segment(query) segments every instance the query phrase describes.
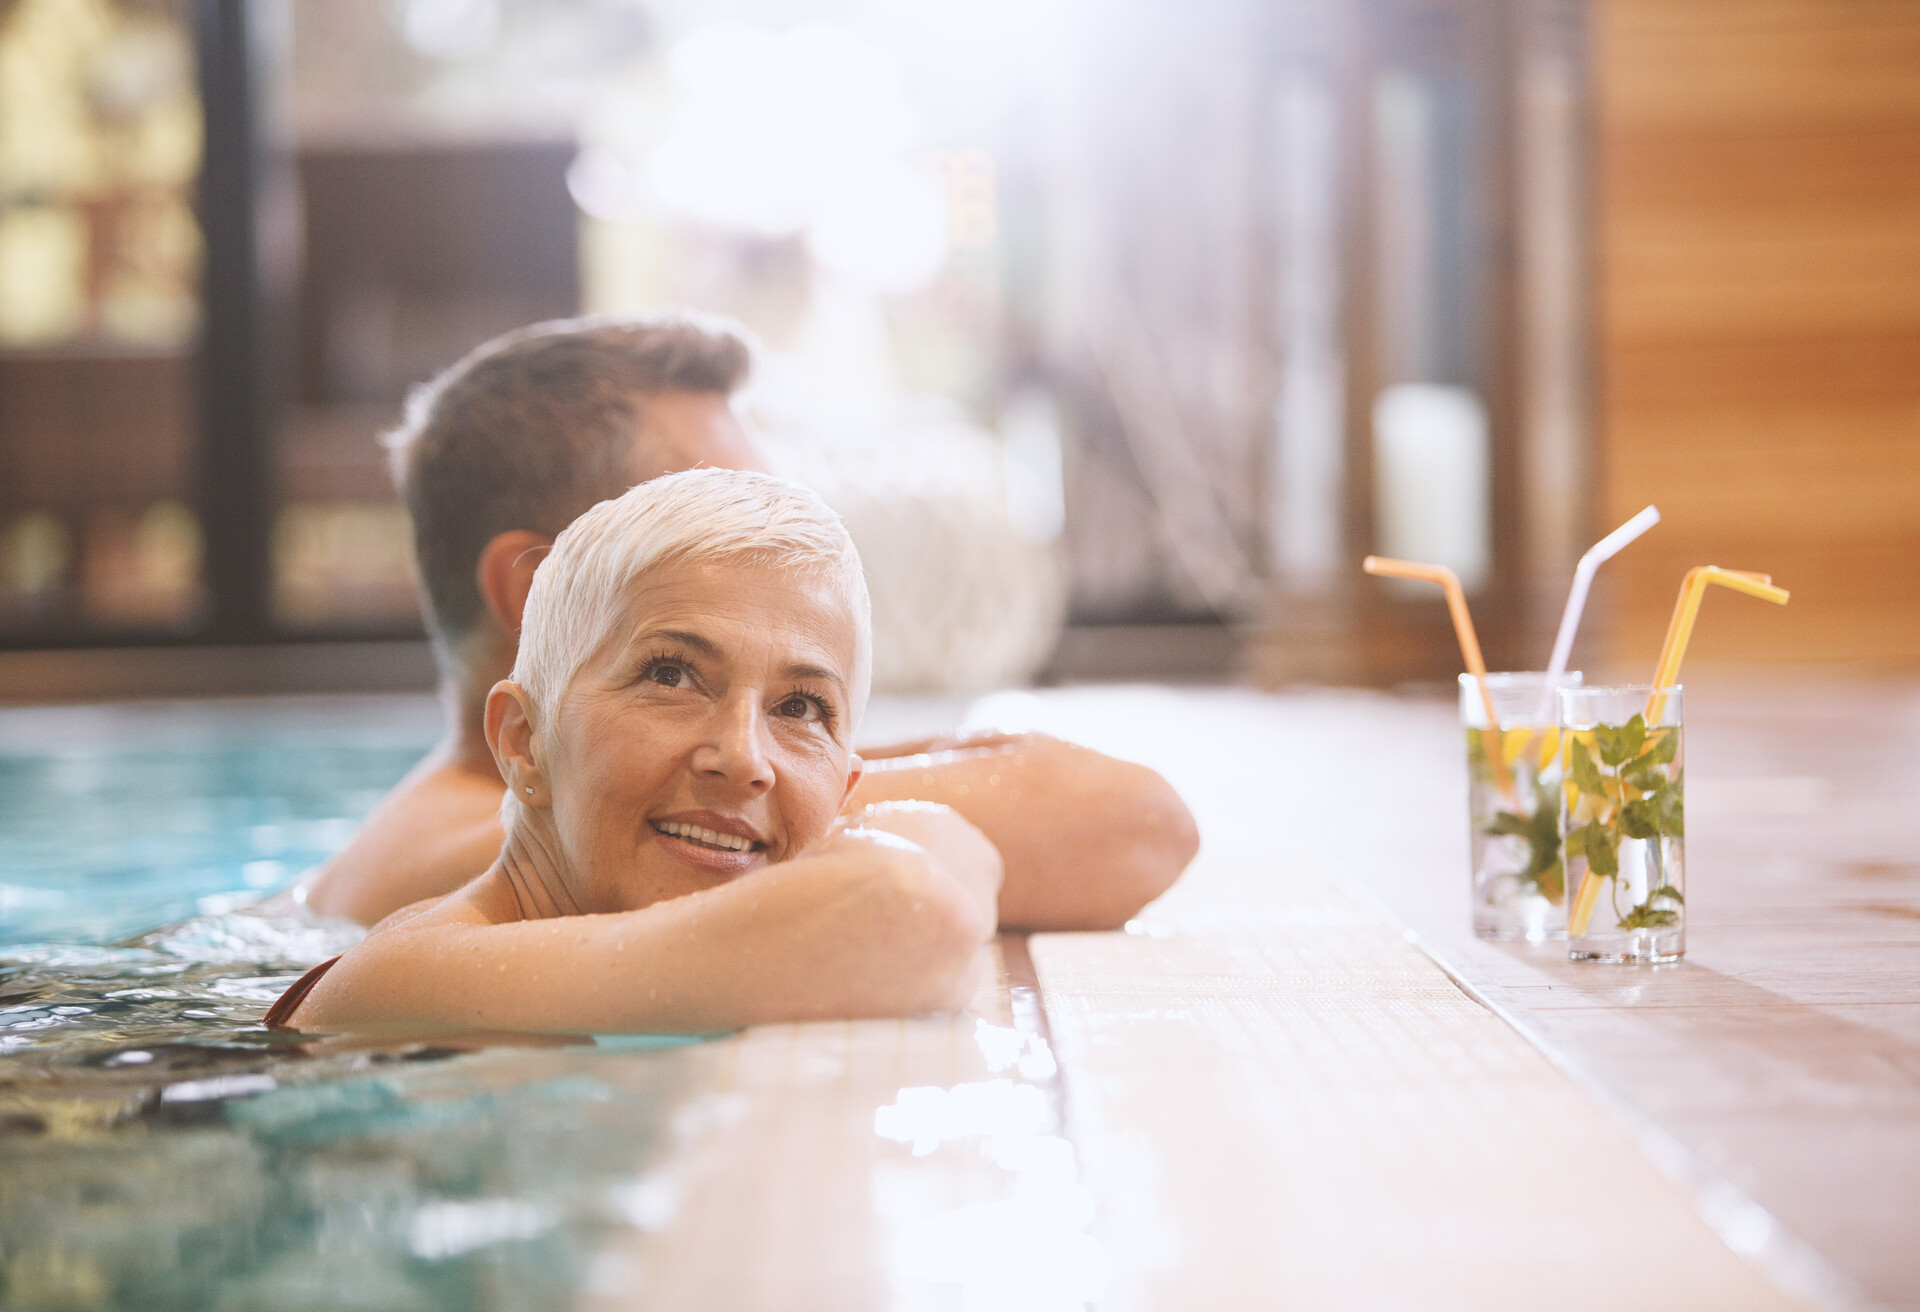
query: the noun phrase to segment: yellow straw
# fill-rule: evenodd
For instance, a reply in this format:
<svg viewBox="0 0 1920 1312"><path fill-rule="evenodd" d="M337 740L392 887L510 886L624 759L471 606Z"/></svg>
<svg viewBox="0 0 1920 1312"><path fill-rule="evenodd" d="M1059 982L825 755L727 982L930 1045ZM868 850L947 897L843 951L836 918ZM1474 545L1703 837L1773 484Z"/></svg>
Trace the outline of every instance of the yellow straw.
<svg viewBox="0 0 1920 1312"><path fill-rule="evenodd" d="M1597 901L1602 882L1600 878L1594 877L1590 867L1583 872L1581 882L1575 898L1569 909L1568 930L1571 937L1579 937L1585 934Z"/></svg>
<svg viewBox="0 0 1920 1312"><path fill-rule="evenodd" d="M1644 717L1648 730L1657 727L1669 689L1674 687L1706 587L1716 583L1777 604L1787 604L1790 593L1772 585L1770 575L1745 571L1728 570L1717 566L1697 566L1686 573L1661 651ZM1598 897L1601 881L1587 868L1569 914L1569 933L1576 938L1585 933Z"/></svg>
<svg viewBox="0 0 1920 1312"><path fill-rule="evenodd" d="M1729 570L1716 566L1698 566L1688 571L1684 579L1658 661L1645 717L1648 728L1654 727L1664 707L1664 690L1675 685L1704 593L1709 584L1719 584L1777 604L1787 604L1790 594L1786 590L1773 586L1769 575L1750 572Z"/></svg>
<svg viewBox="0 0 1920 1312"><path fill-rule="evenodd" d="M1511 788L1511 782L1505 760L1502 726L1486 680L1487 672L1462 587L1455 572L1446 566L1371 556L1364 558L1363 568L1368 574L1430 582L1439 585L1443 590L1465 663L1475 680L1495 746L1486 753L1493 772L1495 785L1503 794Z"/></svg>

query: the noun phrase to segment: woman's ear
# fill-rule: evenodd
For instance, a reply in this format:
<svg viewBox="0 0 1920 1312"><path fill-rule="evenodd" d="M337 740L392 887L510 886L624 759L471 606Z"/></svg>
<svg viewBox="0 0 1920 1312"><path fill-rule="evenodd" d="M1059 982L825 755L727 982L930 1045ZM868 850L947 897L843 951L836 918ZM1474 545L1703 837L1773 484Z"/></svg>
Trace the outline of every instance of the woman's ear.
<svg viewBox="0 0 1920 1312"><path fill-rule="evenodd" d="M481 551L476 566L476 583L486 605L504 631L517 638L534 572L552 546L551 538L526 530L511 530L494 536Z"/></svg>
<svg viewBox="0 0 1920 1312"><path fill-rule="evenodd" d="M865 766L862 758L856 753L849 753L849 770L839 810L843 812L864 775Z"/></svg>
<svg viewBox="0 0 1920 1312"><path fill-rule="evenodd" d="M536 715L531 699L522 686L509 679L495 684L488 693L484 721L486 739L508 791L529 807L544 808L552 803L545 772L535 755L534 738Z"/></svg>

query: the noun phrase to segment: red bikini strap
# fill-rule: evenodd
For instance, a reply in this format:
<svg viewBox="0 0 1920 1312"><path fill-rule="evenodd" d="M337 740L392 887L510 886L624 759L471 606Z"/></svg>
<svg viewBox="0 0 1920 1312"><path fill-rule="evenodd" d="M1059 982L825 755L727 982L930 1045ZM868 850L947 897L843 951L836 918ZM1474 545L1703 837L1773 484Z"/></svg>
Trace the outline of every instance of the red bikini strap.
<svg viewBox="0 0 1920 1312"><path fill-rule="evenodd" d="M337 955L312 968L282 994L265 1015L264 1024L268 1029L285 1030L293 1028L288 1023L295 1012L311 991L325 975L341 958Z"/></svg>

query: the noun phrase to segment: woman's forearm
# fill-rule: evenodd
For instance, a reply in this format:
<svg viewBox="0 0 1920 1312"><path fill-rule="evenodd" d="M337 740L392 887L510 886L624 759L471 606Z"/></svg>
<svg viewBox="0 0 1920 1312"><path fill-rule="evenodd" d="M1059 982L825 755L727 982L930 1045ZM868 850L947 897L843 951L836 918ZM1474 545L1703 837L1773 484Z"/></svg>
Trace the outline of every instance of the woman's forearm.
<svg viewBox="0 0 1920 1312"><path fill-rule="evenodd" d="M488 924L426 916L368 940L340 961L294 1017L301 1029L369 1029L407 1025L479 1029L596 1032L708 1032L782 1020L902 1015L959 1007L971 995L974 960L991 932L992 913L918 847L842 839L820 851L710 890L625 913Z"/></svg>

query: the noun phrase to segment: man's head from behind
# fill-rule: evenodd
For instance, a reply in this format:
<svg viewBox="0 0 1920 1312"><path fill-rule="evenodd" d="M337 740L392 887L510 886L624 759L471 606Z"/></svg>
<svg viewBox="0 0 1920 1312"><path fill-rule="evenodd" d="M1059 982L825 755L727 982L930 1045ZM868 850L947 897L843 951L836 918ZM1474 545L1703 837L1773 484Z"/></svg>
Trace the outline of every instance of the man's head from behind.
<svg viewBox="0 0 1920 1312"><path fill-rule="evenodd" d="M579 319L535 324L487 342L411 396L402 426L388 439L396 481L408 506L428 620L444 665L457 677L474 666L512 662L514 627L539 553L571 522L593 505L664 473L702 466L757 469L760 463L730 402L752 362L744 335L727 321L685 314L646 319ZM470 670L487 684L496 674L488 669Z"/></svg>

